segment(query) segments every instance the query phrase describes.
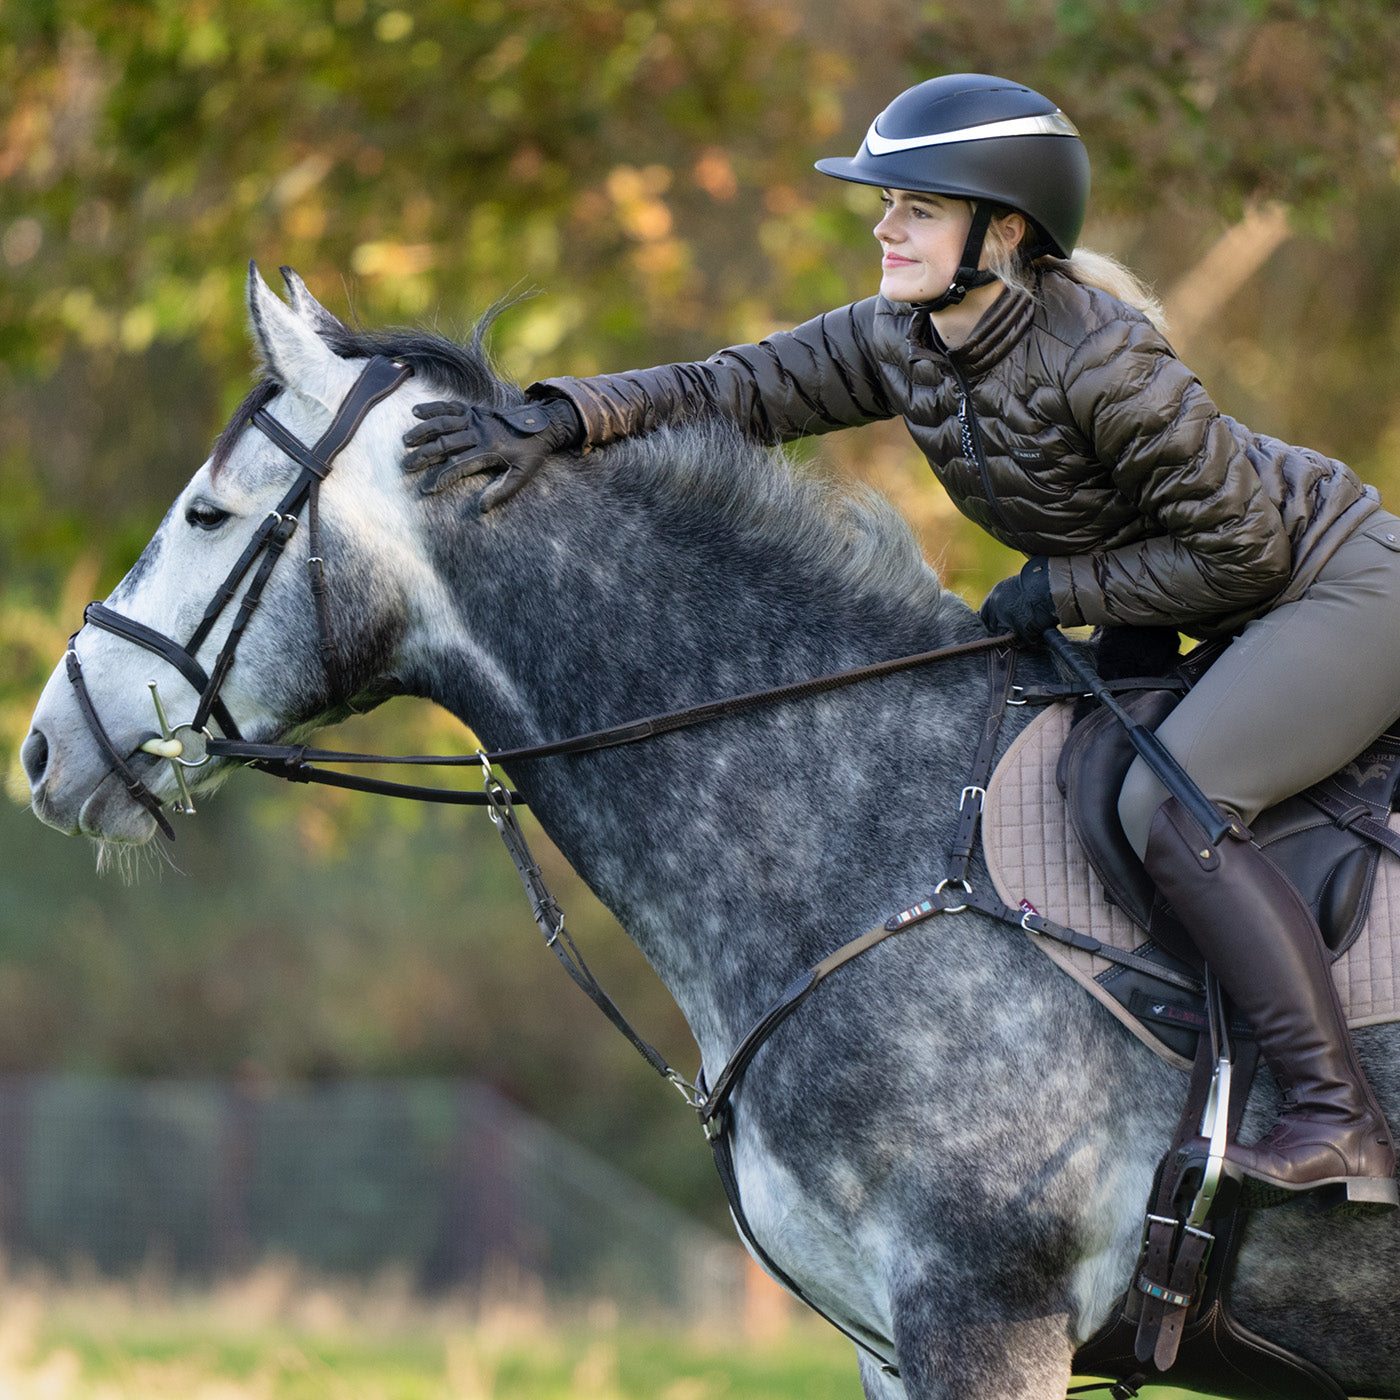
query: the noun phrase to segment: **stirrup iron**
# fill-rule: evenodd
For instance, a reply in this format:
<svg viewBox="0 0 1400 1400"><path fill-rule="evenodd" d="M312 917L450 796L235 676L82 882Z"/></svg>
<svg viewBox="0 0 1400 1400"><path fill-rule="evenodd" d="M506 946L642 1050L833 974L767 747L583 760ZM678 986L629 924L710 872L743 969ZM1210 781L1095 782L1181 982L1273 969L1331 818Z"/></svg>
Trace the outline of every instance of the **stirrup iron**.
<svg viewBox="0 0 1400 1400"><path fill-rule="evenodd" d="M1199 1228L1215 1215L1224 1214L1236 1204L1242 1183L1238 1173L1227 1163L1225 1155L1228 1143L1234 1057L1224 996L1217 979L1207 966L1205 974L1207 1014L1212 1053L1215 1067L1202 1116L1200 1134L1207 1144L1206 1154L1182 1152L1179 1156L1183 1184L1191 1173L1200 1170L1200 1181L1182 1218L1185 1226Z"/></svg>

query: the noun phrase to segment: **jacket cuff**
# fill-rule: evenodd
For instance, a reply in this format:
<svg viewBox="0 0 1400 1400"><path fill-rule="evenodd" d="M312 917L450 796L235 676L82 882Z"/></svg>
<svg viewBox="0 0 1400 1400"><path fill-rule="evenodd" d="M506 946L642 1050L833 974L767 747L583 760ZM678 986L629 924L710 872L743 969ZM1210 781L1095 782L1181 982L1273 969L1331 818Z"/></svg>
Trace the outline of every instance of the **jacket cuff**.
<svg viewBox="0 0 1400 1400"><path fill-rule="evenodd" d="M559 378L533 382L524 391L528 399L542 401L563 399L572 406L582 424L582 437L576 450L584 455L607 439L595 437L593 423L587 410L591 399L579 386L584 382L574 378Z"/></svg>
<svg viewBox="0 0 1400 1400"><path fill-rule="evenodd" d="M1086 625L1086 620L1078 603L1069 556L1050 556L1048 560L1048 574L1052 600L1061 626L1072 627Z"/></svg>

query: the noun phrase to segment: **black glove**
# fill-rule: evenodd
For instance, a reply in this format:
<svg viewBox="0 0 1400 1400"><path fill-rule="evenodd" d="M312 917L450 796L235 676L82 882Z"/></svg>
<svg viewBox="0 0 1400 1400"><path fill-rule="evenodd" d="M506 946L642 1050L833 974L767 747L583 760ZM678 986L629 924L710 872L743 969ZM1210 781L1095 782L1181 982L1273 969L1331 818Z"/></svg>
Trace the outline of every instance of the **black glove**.
<svg viewBox="0 0 1400 1400"><path fill-rule="evenodd" d="M401 464L406 473L423 473L418 489L424 494L435 494L468 476L503 470L502 474L482 491L478 508L484 513L510 498L533 477L545 460L556 451L583 446L586 430L577 412L567 399L555 398L503 410L439 401L416 404L412 411L426 422L404 434L404 445L411 449Z"/></svg>
<svg viewBox="0 0 1400 1400"><path fill-rule="evenodd" d="M1052 598L1046 557L1031 558L1019 574L999 581L988 594L980 610L981 619L991 634L1013 633L1022 644L1039 645L1044 632L1058 623L1058 616Z"/></svg>

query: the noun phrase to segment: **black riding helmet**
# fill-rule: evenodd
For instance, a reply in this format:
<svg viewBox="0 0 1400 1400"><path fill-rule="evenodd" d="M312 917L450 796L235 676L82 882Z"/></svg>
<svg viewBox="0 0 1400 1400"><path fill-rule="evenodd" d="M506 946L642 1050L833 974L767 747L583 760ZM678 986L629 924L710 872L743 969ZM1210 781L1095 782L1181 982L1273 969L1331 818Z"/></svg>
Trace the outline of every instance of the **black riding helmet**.
<svg viewBox="0 0 1400 1400"><path fill-rule="evenodd" d="M903 92L876 117L855 157L820 159L815 168L836 178L881 187L947 195L973 203L974 219L953 285L929 306L934 310L960 302L968 289L995 280L992 274L978 271L983 238L995 205L1017 210L1031 222L1036 238L1027 255L1070 256L1082 227L1089 189L1089 160L1074 124L1048 99L1021 84L983 74L953 74L929 80Z"/></svg>

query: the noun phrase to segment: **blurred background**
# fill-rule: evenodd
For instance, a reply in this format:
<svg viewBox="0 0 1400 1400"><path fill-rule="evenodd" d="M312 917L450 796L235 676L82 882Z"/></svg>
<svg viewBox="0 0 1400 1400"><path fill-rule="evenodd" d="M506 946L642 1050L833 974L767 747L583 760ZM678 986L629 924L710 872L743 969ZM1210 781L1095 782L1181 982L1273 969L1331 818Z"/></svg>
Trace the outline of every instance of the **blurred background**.
<svg viewBox="0 0 1400 1400"><path fill-rule="evenodd" d="M1053 97L1079 125L1094 161L1087 243L1130 262L1165 298L1175 344L1225 410L1257 429L1339 456L1400 501L1400 12L1386 0L222 0L9 0L0 10L0 747L9 798L0 811L0 1242L13 1259L214 1274L279 1252L340 1274L400 1265L418 1287L480 1277L486 1256L533 1274L585 1269L584 1292L625 1294L616 1266L558 1262L597 1243L540 1243L551 1162L565 1159L625 1216L653 1221L636 1253L659 1257L663 1235L703 1254L728 1226L695 1121L557 971L485 818L244 778L231 784L134 885L95 875L92 850L33 821L16 757L35 698L88 600L111 590L251 382L242 290L248 261L292 265L336 315L463 334L493 301L523 294L492 332L499 367L520 381L704 356L875 290L877 193L817 176L815 157L853 152L874 112L912 81L959 69L1012 75ZM903 510L948 583L974 600L1020 561L962 525L897 425L876 425L801 449L822 468L873 483ZM688 1073L695 1058L677 1011L612 921L542 841L542 861L597 972L640 1026ZM331 736L333 744L410 753L469 742L454 720L399 701ZM490 1249L461 1243L465 1219L496 1221ZM498 1153L490 1170L462 1165L467 1142Z"/></svg>

